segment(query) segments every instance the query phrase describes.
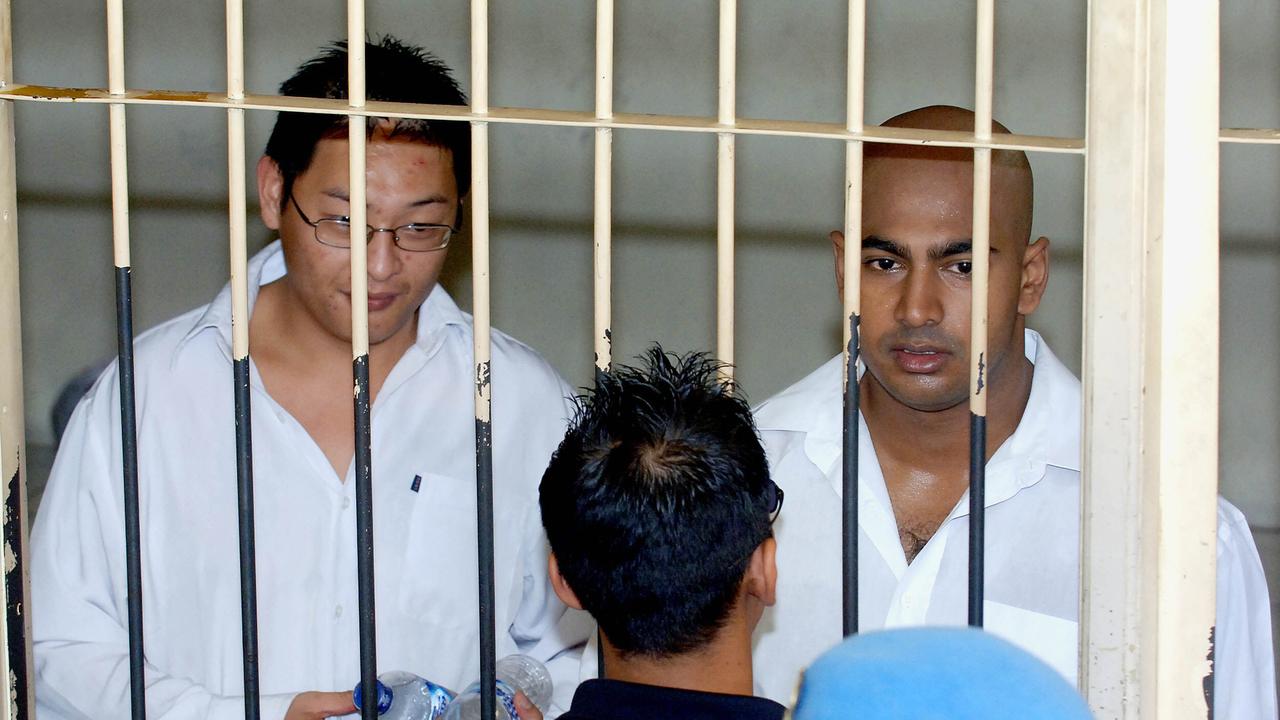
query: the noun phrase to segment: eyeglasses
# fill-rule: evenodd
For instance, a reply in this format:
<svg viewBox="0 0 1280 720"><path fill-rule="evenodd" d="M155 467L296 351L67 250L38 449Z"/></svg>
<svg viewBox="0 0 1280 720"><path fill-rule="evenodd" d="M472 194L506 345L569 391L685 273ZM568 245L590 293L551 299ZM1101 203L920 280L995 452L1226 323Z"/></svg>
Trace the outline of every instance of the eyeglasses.
<svg viewBox="0 0 1280 720"><path fill-rule="evenodd" d="M376 228L368 225L367 239L371 239L375 233L388 232L392 234L394 244L400 249L411 252L428 252L441 250L447 247L453 233L457 232L457 228L443 224L412 223L392 228ZM290 191L289 198L302 221L312 227L314 231L315 238L319 243L336 248L351 248L351 227L348 218L323 218L316 221L311 221L303 211Z"/></svg>
<svg viewBox="0 0 1280 720"><path fill-rule="evenodd" d="M770 508L769 517L769 521L771 525L775 523L781 511L784 499L784 491L774 481L770 480L771 487L767 492L766 499Z"/></svg>

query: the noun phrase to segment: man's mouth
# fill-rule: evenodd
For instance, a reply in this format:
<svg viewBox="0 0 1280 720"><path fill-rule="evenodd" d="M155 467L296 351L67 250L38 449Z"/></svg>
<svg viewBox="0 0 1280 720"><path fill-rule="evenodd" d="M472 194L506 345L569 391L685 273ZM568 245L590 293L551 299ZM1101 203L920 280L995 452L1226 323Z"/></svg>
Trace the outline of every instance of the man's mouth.
<svg viewBox="0 0 1280 720"><path fill-rule="evenodd" d="M928 374L938 371L949 357L949 353L940 349L929 347L897 347L892 349L892 354L899 367L906 372L916 374Z"/></svg>

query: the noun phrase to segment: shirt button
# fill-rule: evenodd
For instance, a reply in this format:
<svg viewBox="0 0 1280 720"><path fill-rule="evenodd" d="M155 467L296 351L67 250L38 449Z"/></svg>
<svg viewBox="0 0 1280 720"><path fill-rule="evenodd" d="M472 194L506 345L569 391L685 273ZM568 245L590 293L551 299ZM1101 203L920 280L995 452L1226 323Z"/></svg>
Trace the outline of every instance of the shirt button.
<svg viewBox="0 0 1280 720"><path fill-rule="evenodd" d="M338 604L335 608L334 615L335 618L340 618L343 613L343 606Z"/></svg>
<svg viewBox="0 0 1280 720"><path fill-rule="evenodd" d="M351 503L350 498L344 497L342 501L342 508L345 509L349 508Z"/></svg>

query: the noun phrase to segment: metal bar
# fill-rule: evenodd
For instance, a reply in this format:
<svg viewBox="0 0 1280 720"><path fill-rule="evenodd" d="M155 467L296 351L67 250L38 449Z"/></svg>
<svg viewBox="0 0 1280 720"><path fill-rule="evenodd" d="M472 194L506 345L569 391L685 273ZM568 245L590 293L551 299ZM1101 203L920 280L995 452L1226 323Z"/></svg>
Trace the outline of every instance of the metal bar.
<svg viewBox="0 0 1280 720"><path fill-rule="evenodd" d="M723 364L721 373L730 379L733 375L734 349L734 254L735 138L733 134L723 132L718 135L717 150L717 359ZM720 126L732 127L736 120L736 0L720 0L719 31L718 118Z"/></svg>
<svg viewBox="0 0 1280 720"><path fill-rule="evenodd" d="M1280 144L1280 129L1249 129L1231 128L1220 130L1220 141L1224 143L1267 144Z"/></svg>
<svg viewBox="0 0 1280 720"><path fill-rule="evenodd" d="M243 690L246 720L256 720L260 715L259 660L257 618L256 552L254 508L249 342L249 322L247 266L245 132L244 109L227 109L228 143L229 245L232 304L232 340L235 444L236 450L239 554L240 559ZM226 0L227 42L227 81L229 98L242 98L244 93L244 59L243 0Z"/></svg>
<svg viewBox="0 0 1280 720"><path fill-rule="evenodd" d="M496 631L492 455L490 339L491 320L490 316L489 127L487 123L475 122L472 129L473 279L473 346L475 373L475 423L477 502L478 590L479 601L481 718L495 717L496 695ZM488 0L472 0L472 111L478 113L488 112Z"/></svg>
<svg viewBox="0 0 1280 720"><path fill-rule="evenodd" d="M381 102L369 102L358 112L339 100L247 94L243 101L230 100L225 94L199 91L137 90L127 91L123 97L113 98L102 90L20 84L0 89L0 100L47 102L114 103L184 107L240 108L271 111L302 111L315 113L422 119L453 119L504 124L653 130L698 133L792 137L948 147L988 146L997 149L1084 155L1084 140L1079 138L1010 134L1002 134L990 140L976 140L973 134L961 131L868 127L860 134L850 133L844 124L789 120L737 118L733 127L722 127L717 118L629 113L615 113L610 121L599 119L590 111L494 107L481 114L460 106Z"/></svg>
<svg viewBox="0 0 1280 720"><path fill-rule="evenodd" d="M842 514L843 634L847 636L857 633L859 628L858 562L859 542L858 504L859 500L859 439L860 389L858 371L860 354L859 347L861 274L863 143L854 139L845 143L846 156L843 272L841 294L845 321L843 333L844 371L843 389L844 393L842 492L843 510ZM850 0L848 7L847 93L846 126L851 133L861 133L864 122L866 0Z"/></svg>
<svg viewBox="0 0 1280 720"><path fill-rule="evenodd" d="M597 374L608 371L612 362L611 302L612 280L611 206L612 194L612 129L604 127L594 129L595 159L593 228L594 244L594 307L594 357ZM613 76L614 0L597 0L596 59L596 82L595 109L597 118L607 120L613 116ZM603 636L597 627L597 677L606 678Z"/></svg>
<svg viewBox="0 0 1280 720"><path fill-rule="evenodd" d="M968 621L971 626L983 626L987 392L986 362L988 323L988 290L989 286L991 149L984 147L974 149L974 162L970 361L971 365L969 499L969 572ZM994 54L994 0L977 0L977 15L975 93L975 138L985 142L991 139Z"/></svg>
<svg viewBox="0 0 1280 720"><path fill-rule="evenodd" d="M367 236L361 232L351 232L351 305L354 394L354 454L356 518L361 690L364 698L376 698L376 627L372 477L368 317ZM353 228L367 227L367 204L365 179L367 138L365 115L352 112L348 120L350 221ZM348 106L354 110L366 105L365 63L365 9L363 0L348 0L347 27L348 49ZM363 720L373 720L378 716L376 703L366 701L360 709Z"/></svg>
<svg viewBox="0 0 1280 720"><path fill-rule="evenodd" d="M7 720L34 717L33 664L30 647L30 615L26 608L29 595L27 568L28 509L26 487L20 296L19 291L19 254L16 213L16 154L14 141L13 102L0 103L0 215L0 336L6 339L0 351L0 480L3 484L4 521L3 534L5 565L3 587L6 622L0 625L5 651L0 657L0 672L7 680L8 702L0 703L0 718ZM12 41L11 4L6 0L0 3L0 80L7 84L12 79Z"/></svg>
<svg viewBox="0 0 1280 720"><path fill-rule="evenodd" d="M612 129L604 127L595 129L594 224L594 351L596 368L604 372L610 367L612 352L611 321L611 294L612 278L611 265ZM596 71L596 117L607 121L613 114L612 91L613 76L614 6L613 0L597 0Z"/></svg>
<svg viewBox="0 0 1280 720"><path fill-rule="evenodd" d="M127 144L125 106L119 103L110 105L110 149L117 332L119 366L123 495L125 517L126 579L130 674L131 714L135 720L145 718L145 693L139 497L135 392L133 350L132 300L129 234ZM108 83L111 94L118 95L125 91L124 69L123 0L107 0L108 39Z"/></svg>

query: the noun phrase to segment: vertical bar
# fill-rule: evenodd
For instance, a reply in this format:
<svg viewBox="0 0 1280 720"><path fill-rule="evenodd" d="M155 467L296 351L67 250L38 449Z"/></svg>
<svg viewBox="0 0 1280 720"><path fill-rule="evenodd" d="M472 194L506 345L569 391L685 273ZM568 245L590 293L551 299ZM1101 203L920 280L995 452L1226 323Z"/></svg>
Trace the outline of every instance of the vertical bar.
<svg viewBox="0 0 1280 720"><path fill-rule="evenodd" d="M348 121L350 191L351 260L352 345L354 386L355 474L358 591L361 682L362 695L366 698L376 697L376 626L373 531L371 434L369 371L367 245L367 234L358 230L367 227L367 207L365 177L367 139L365 130L367 121L360 115L350 115ZM366 101L365 70L365 9L363 0L348 0L348 97L350 108L362 108ZM377 716L376 703L364 703L360 713L364 720L374 720Z"/></svg>
<svg viewBox="0 0 1280 720"><path fill-rule="evenodd" d="M857 634L859 626L858 567L859 538L858 521L859 488L858 483L860 399L858 374L861 276L863 143L859 140L851 140L846 143L845 207L844 229L845 244L841 292L844 316L844 394L842 492L842 509L843 635ZM847 93L846 126L851 133L862 133L864 124L866 0L850 0L848 4Z"/></svg>
<svg viewBox="0 0 1280 720"><path fill-rule="evenodd" d="M985 354L987 350L990 241L989 234L990 216L991 148L975 148L974 165L970 356L971 364L970 486L969 497L970 526L968 619L971 626L983 626L986 438L987 395ZM980 141L989 141L991 137L994 54L994 0L978 0L975 94L975 136Z"/></svg>
<svg viewBox="0 0 1280 720"><path fill-rule="evenodd" d="M472 195L473 209L473 330L475 377L475 423L477 494L478 593L481 650L480 656L481 718L495 718L496 692L496 623L495 606L490 357L490 272L489 127L487 122L474 122L472 135L473 147ZM472 0L472 111L476 114L488 114L488 5L486 0Z"/></svg>
<svg viewBox="0 0 1280 720"><path fill-rule="evenodd" d="M119 365L123 491L125 519L127 608L130 668L131 716L137 720L145 719L145 690L143 644L143 625L136 417L134 377L131 275L129 235L126 116L123 104L113 104L109 106L114 256L116 272L116 306ZM123 0L107 0L109 92L114 96L125 93L124 69Z"/></svg>
<svg viewBox="0 0 1280 720"><path fill-rule="evenodd" d="M0 658L0 671L7 680L8 702L0 704L0 718L7 720L34 717L34 696L31 686L30 617L26 609L29 595L27 573L27 518L22 368L18 238L17 233L15 151L12 101L0 104L0 274L0 382L0 479L4 489L4 556L10 560L5 566L3 587L6 622L0 625L5 651ZM12 82L12 41L11 4L6 0L0 3L0 81L7 85Z"/></svg>
<svg viewBox="0 0 1280 720"><path fill-rule="evenodd" d="M598 374L610 369L612 356L611 305L612 272L611 267L612 128L596 128L595 133L594 223L594 324L595 364ZM613 118L613 74L614 6L613 0L597 0L596 61L596 117L602 119ZM603 639L597 629L597 677L606 678Z"/></svg>
<svg viewBox="0 0 1280 720"><path fill-rule="evenodd" d="M1151 35L1146 0L1094 3L1089 11L1083 311L1083 431L1080 611L1080 685L1097 717L1138 720L1148 695L1142 648L1144 589L1154 587L1154 579L1143 565L1144 546L1141 530L1144 465L1144 333L1134 330L1145 325L1147 310L1144 293L1145 257L1154 224L1147 221L1147 206L1160 203L1159 188L1150 182L1151 117L1159 117L1147 103Z"/></svg>
<svg viewBox="0 0 1280 720"><path fill-rule="evenodd" d="M245 122L243 109L233 108L227 110L228 140L229 246L232 302L232 342L234 401L234 423L236 454L241 600L243 683L246 720L256 720L260 716L256 582L256 543L255 538L250 381L246 214ZM243 0L226 0L228 98L234 101L244 98Z"/></svg>
<svg viewBox="0 0 1280 720"><path fill-rule="evenodd" d="M1143 635L1144 652L1154 652L1155 714L1161 717L1212 717L1217 518L1219 357L1212 349L1219 346L1218 164L1219 88L1219 20L1217 3L1166 2L1159 4L1152 24L1166 34L1158 39L1155 78L1161 83L1162 145L1157 161L1161 164L1164 198L1157 221L1163 236L1147 255L1149 303L1155 311L1148 327L1147 369L1150 379L1144 420L1148 453L1147 484L1153 494L1146 499L1144 531L1155 572L1155 594L1144 598L1149 625Z"/></svg>
<svg viewBox="0 0 1280 720"><path fill-rule="evenodd" d="M594 224L594 336L596 369L604 372L610 367L612 350L611 339L611 215L612 129L598 127L595 132ZM612 119L614 0L597 0L596 69L596 117L600 119Z"/></svg>
<svg viewBox="0 0 1280 720"><path fill-rule="evenodd" d="M725 364L721 372L727 377L732 377L734 356L734 206L735 184L735 140L732 133L724 132L718 134L717 157L718 176L717 189L717 359ZM718 119L722 126L732 127L736 122L736 0L720 0L718 100Z"/></svg>

